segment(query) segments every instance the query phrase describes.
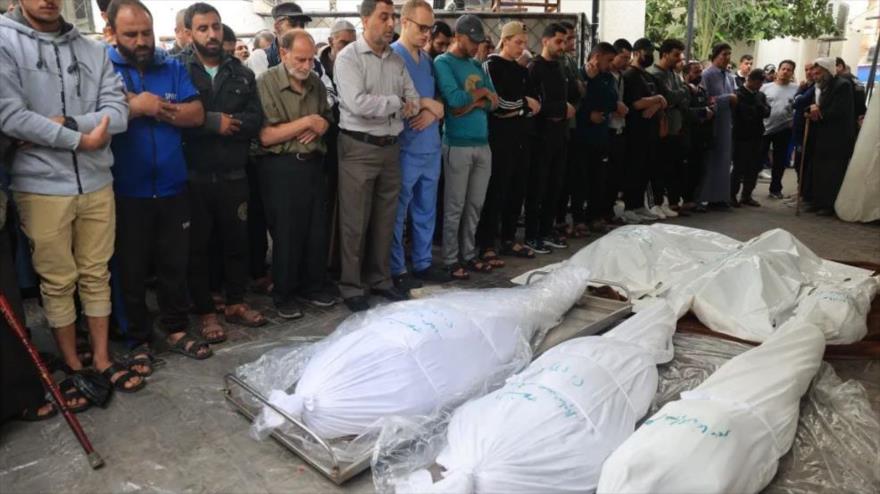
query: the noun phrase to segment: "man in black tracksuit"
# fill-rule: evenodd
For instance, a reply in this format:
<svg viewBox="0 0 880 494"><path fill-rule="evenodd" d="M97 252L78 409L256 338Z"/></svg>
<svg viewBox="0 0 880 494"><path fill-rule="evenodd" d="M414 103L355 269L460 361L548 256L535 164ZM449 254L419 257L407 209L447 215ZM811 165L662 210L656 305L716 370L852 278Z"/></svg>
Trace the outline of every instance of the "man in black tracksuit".
<svg viewBox="0 0 880 494"><path fill-rule="evenodd" d="M745 84L737 90L737 104L734 109L733 120L733 169L731 175L731 203L735 208L741 205L760 206L751 196L757 181L757 176L763 164L763 137L765 129L763 120L770 115L771 109L764 93L759 91L764 79L763 71L756 69L750 73ZM739 201L736 196L740 188L742 184L742 191Z"/></svg>
<svg viewBox="0 0 880 494"><path fill-rule="evenodd" d="M564 248L568 245L554 233L553 228L563 184L566 160L565 152L568 129L568 120L575 115L575 107L569 103L567 82L560 60L563 56L567 33L565 26L557 23L550 23L542 34L543 53L533 59L529 66L529 78L538 95L541 108L535 119L537 139L533 144L533 157L525 207L526 219L526 244L537 253L550 253L550 247Z"/></svg>
<svg viewBox="0 0 880 494"><path fill-rule="evenodd" d="M212 239L221 241L226 301L225 314L227 321L253 326L265 324L266 319L243 302L248 272L248 246L247 207L249 192L246 169L251 139L257 136L262 124L262 112L253 73L233 57L227 55L221 50L222 28L219 15L213 7L203 3L195 3L187 11L184 24L192 33L192 50L185 55L183 61L198 92L206 113L204 125L184 132L184 148L188 169L192 220L188 284L196 313L200 316L201 331L212 341L223 340L223 329L218 324L210 289L210 253Z"/></svg>

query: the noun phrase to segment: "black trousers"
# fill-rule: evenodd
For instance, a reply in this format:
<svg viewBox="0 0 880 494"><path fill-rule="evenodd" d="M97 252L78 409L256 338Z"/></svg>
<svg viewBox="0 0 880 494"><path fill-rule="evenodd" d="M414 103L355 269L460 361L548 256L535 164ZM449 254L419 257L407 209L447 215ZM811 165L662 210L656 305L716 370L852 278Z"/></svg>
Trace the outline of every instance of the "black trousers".
<svg viewBox="0 0 880 494"><path fill-rule="evenodd" d="M14 335L5 318L0 317L0 397L0 423L15 417L26 409L34 410L43 404L45 391L38 376L36 367L30 359L22 342ZM6 296L15 316L25 325L24 312L15 274L12 245L9 231L4 227L0 232L0 293Z"/></svg>
<svg viewBox="0 0 880 494"><path fill-rule="evenodd" d="M220 252L220 261L227 306L243 303L248 273L248 204L249 190L247 178L233 180L220 180L212 182L191 181L189 190L192 224L190 236L189 287L195 310L198 314L213 313L215 308L211 295L212 260L209 254L216 247Z"/></svg>
<svg viewBox="0 0 880 494"><path fill-rule="evenodd" d="M558 122L544 122L538 130L536 139L532 145L532 159L530 165L525 206L526 240L532 240L551 236L565 177L566 168L567 120Z"/></svg>
<svg viewBox="0 0 880 494"><path fill-rule="evenodd" d="M273 300L277 303L281 303L298 294L304 295L322 290L326 275L327 244L325 171L323 157L304 161L291 154L264 156L260 165L260 177L268 224L273 240L272 258Z"/></svg>
<svg viewBox="0 0 880 494"><path fill-rule="evenodd" d="M580 185L586 192L587 206L583 218L587 221L593 221L609 217L612 213L613 202L609 202L608 185L608 172L609 162L607 142L585 143L585 181Z"/></svg>
<svg viewBox="0 0 880 494"><path fill-rule="evenodd" d="M489 144L492 154L492 166L491 175L476 235L477 244L480 249L496 248L495 241L498 234L499 222L501 229L501 238L502 242L515 241L517 223L523 203L529 173L530 153L530 142L526 125L522 118L510 118L506 119L490 118Z"/></svg>
<svg viewBox="0 0 880 494"><path fill-rule="evenodd" d="M731 198L735 198L742 185L741 199L745 199L750 198L757 182L757 177L763 165L764 147L764 143L762 137L758 137L750 139L733 141L733 169L731 173Z"/></svg>
<svg viewBox="0 0 880 494"><path fill-rule="evenodd" d="M114 272L122 297L122 313L116 312L121 332L136 343L152 342L153 319L146 305L145 282L153 267L157 278L156 286L160 328L167 333L185 331L188 326L187 266L189 255L190 229L191 221L188 191L173 196L158 198L135 198L116 195L117 212L115 253L113 261Z"/></svg>
<svg viewBox="0 0 880 494"><path fill-rule="evenodd" d="M624 198L626 210L634 210L644 207L644 196L649 181L648 170L648 161L655 156L656 144L656 138L652 137L652 132L636 131L631 130L626 134L627 164L625 171Z"/></svg>
<svg viewBox="0 0 880 494"><path fill-rule="evenodd" d="M686 182L686 172L684 168L683 149L683 140L681 135L669 135L658 140L657 147L658 159L649 165L653 196L655 205L662 205L664 194L668 199L670 205L677 205L683 197L683 186Z"/></svg>
<svg viewBox="0 0 880 494"><path fill-rule="evenodd" d="M578 140L573 129L568 129L568 138L566 142L566 155L565 174L560 192L556 218L556 224L565 224L567 220L567 214L571 211L574 222L575 206L576 197L582 198L584 194L583 189L586 173L584 159L579 154L581 150L578 149Z"/></svg>
<svg viewBox="0 0 880 494"><path fill-rule="evenodd" d="M616 129L609 129L608 154L608 163L606 168L607 176L606 187L605 191L607 195L607 204L612 208L618 198L619 194L623 191L625 182L626 160L626 141L623 133L617 133Z"/></svg>
<svg viewBox="0 0 880 494"><path fill-rule="evenodd" d="M248 181L249 192L247 212L248 255L250 276L255 279L264 277L267 273L266 260L268 249L267 225L261 187L258 170L261 157L252 156L249 160L246 168Z"/></svg>
<svg viewBox="0 0 880 494"><path fill-rule="evenodd" d="M764 137L764 143L763 156L766 156L772 146L772 158L771 181L769 191L771 193L777 194L782 192L782 180L785 169L788 165L790 156L789 151L789 146L792 136L791 128L786 128Z"/></svg>

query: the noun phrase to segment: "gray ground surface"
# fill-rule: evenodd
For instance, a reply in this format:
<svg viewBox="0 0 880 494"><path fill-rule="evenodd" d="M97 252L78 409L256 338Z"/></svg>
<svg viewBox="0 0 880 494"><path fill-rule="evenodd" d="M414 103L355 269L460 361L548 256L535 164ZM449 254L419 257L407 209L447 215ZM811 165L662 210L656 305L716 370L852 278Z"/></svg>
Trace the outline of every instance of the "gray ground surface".
<svg viewBox="0 0 880 494"><path fill-rule="evenodd" d="M273 440L258 442L247 436L247 422L223 400L223 375L240 364L255 359L269 348L290 341L315 339L330 332L349 313L342 305L328 310L308 309L304 319L286 323L267 310L273 324L257 330L232 327L229 341L215 348L216 356L201 363L178 356L164 355L168 363L149 379L147 389L132 395L117 394L107 409L93 409L78 416L95 446L108 464L100 470L92 472L62 418L36 424L12 423L0 428L0 492L23 492L255 492L372 492L370 473L361 474L341 489L330 483ZM766 207L711 213L676 219L673 223L717 231L744 241L773 227L789 230L818 254L826 258L880 262L880 225L847 224L836 219L806 214L796 217L792 208L766 198L767 184L759 184L756 196ZM491 275L475 275L468 287L505 286L511 276L541 265L563 259L597 237L574 241L570 248L529 262L516 260ZM859 380L868 390L876 413L880 408L880 366L863 362L832 362L842 378ZM41 347L51 349L51 342L39 309L29 306L29 322ZM267 297L253 297L251 301L260 308L270 303ZM786 184L791 192L794 174L789 171Z"/></svg>

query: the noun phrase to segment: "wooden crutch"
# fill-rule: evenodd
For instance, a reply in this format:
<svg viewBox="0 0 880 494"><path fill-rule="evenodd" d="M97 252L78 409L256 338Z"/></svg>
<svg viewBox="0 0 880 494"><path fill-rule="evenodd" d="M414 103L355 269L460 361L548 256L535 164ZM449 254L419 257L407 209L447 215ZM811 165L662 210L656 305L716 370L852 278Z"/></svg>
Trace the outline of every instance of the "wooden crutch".
<svg viewBox="0 0 880 494"><path fill-rule="evenodd" d="M803 194L804 170L804 165L806 153L806 145L807 143L811 120L807 116L805 125L804 136L801 150L801 154L799 166L798 185L798 195L796 201L796 216L799 216L800 212L800 206Z"/></svg>

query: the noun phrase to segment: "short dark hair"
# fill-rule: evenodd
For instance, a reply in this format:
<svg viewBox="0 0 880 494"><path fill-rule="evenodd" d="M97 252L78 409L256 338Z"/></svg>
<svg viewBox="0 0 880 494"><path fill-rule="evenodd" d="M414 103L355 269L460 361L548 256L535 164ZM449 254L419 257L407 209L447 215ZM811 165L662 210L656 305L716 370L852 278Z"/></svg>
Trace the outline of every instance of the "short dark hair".
<svg viewBox="0 0 880 494"><path fill-rule="evenodd" d="M213 13L216 14L220 19L220 14L214 6L203 2L195 2L186 9L184 16L184 25L186 29L192 29L192 20L197 15L205 15Z"/></svg>
<svg viewBox="0 0 880 494"><path fill-rule="evenodd" d="M565 30L574 31L575 29L575 25L572 23L568 21L562 21L559 23L567 29Z"/></svg>
<svg viewBox="0 0 880 494"><path fill-rule="evenodd" d="M619 52L623 50L633 51L632 45L627 39L621 38L613 42L614 48Z"/></svg>
<svg viewBox="0 0 880 494"><path fill-rule="evenodd" d="M638 51L645 50L653 52L654 49L653 44L649 39L645 38L637 39L633 45L633 51Z"/></svg>
<svg viewBox="0 0 880 494"><path fill-rule="evenodd" d="M761 69L753 69L748 75L748 80L751 81L757 80L764 81L765 79L765 74L763 70Z"/></svg>
<svg viewBox="0 0 880 494"><path fill-rule="evenodd" d="M436 20L432 26L431 33L431 38L435 38L438 34L442 34L450 39L453 35L451 27L445 22L440 20Z"/></svg>
<svg viewBox="0 0 880 494"><path fill-rule="evenodd" d="M222 24L223 30L223 35L222 42L233 42L237 41L237 37L233 29L229 26L225 24Z"/></svg>
<svg viewBox="0 0 880 494"><path fill-rule="evenodd" d="M599 42L590 50L589 58L592 58L594 56L606 55L610 54L615 55L619 52L613 45L607 42Z"/></svg>
<svg viewBox="0 0 880 494"><path fill-rule="evenodd" d="M106 13L111 2L111 0L97 0L97 4L100 12L102 13Z"/></svg>
<svg viewBox="0 0 880 494"><path fill-rule="evenodd" d="M728 43L724 42L719 42L712 46L710 60L713 60L719 56L723 51L728 50L732 51L731 47Z"/></svg>
<svg viewBox="0 0 880 494"><path fill-rule="evenodd" d="M748 54L745 54L741 56L739 60L739 63L743 63L741 62L748 60L750 61L754 59L752 55Z"/></svg>
<svg viewBox="0 0 880 494"><path fill-rule="evenodd" d="M108 24L114 30L116 26L116 19L120 10L124 7L130 7L140 9L148 14L152 20L153 17L149 9L139 0L112 0L107 10Z"/></svg>
<svg viewBox="0 0 880 494"><path fill-rule="evenodd" d="M556 22L554 22L547 25L544 29L542 33L542 39L555 37L556 33L567 34L567 30L563 24Z"/></svg>
<svg viewBox="0 0 880 494"><path fill-rule="evenodd" d="M838 66L842 66L846 67L846 64L844 60L840 57L836 57L836 60L835 65Z"/></svg>
<svg viewBox="0 0 880 494"><path fill-rule="evenodd" d="M393 0L363 0L360 6L360 15L363 17L370 17L377 7L378 3L382 3L393 6Z"/></svg>
<svg viewBox="0 0 880 494"><path fill-rule="evenodd" d="M670 53L674 50L684 51L685 47L683 42L677 39L665 39L661 44L658 51L661 57L665 54Z"/></svg>
<svg viewBox="0 0 880 494"><path fill-rule="evenodd" d="M793 60L787 59L785 59L780 62L778 66L780 69L783 64L790 64L792 68L792 71L796 70L796 64Z"/></svg>

